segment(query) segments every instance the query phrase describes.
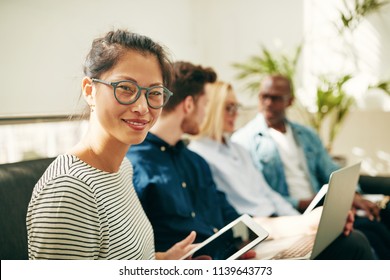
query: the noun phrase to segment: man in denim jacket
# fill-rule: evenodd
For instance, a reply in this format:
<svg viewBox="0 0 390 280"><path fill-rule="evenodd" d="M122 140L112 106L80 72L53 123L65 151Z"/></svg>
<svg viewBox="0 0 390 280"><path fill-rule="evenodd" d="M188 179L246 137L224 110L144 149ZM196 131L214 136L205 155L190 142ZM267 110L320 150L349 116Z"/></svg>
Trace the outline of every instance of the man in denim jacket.
<svg viewBox="0 0 390 280"><path fill-rule="evenodd" d="M240 144L250 151L253 160L271 187L278 192L296 208L303 213L315 195L323 185L328 183L330 174L340 168L331 158L317 135L312 129L290 121L286 117L286 109L293 104L293 96L289 79L280 75L272 75L265 78L262 83L259 95L259 112L254 119L233 134L232 141ZM378 234L385 237L380 237L388 245L378 246L378 250L390 247L387 228L380 223L372 221L379 217L379 209L377 205L363 198L360 194L356 193L353 204L354 207L365 211L367 219L363 221L359 221L354 225L358 228L364 224L364 228L370 227L365 231L367 236L371 234L376 236L371 240L378 239ZM388 258L388 248L381 256Z"/></svg>
<svg viewBox="0 0 390 280"><path fill-rule="evenodd" d="M320 140L313 130L296 123L286 120L286 122L290 127L294 138L302 149L306 165L302 165L312 188L310 197L300 200L290 196L283 163L277 145L271 136L264 115L259 113L256 117L243 128L234 133L233 137L233 141L239 143L249 149L256 166L261 170L270 186L285 197L294 207L302 211L306 208L314 196L320 189L322 185L328 183L329 175L334 171L340 168L337 164L333 162Z"/></svg>

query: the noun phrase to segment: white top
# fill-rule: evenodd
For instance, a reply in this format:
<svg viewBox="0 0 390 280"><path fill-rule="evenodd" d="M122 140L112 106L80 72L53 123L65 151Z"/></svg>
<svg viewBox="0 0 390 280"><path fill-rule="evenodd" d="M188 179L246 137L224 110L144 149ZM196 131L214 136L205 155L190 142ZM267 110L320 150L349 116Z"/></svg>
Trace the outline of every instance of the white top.
<svg viewBox="0 0 390 280"><path fill-rule="evenodd" d="M194 140L189 144L189 148L206 159L210 166L217 188L225 193L229 202L236 210L242 214L246 213L253 216L266 217L270 216L274 214L281 216L288 215L295 215L299 214L281 195L271 189L260 172L255 167L250 156L249 152L237 144L231 142L228 138L225 145L209 138L202 138L204 139Z"/></svg>
<svg viewBox="0 0 390 280"><path fill-rule="evenodd" d="M269 129L269 133L274 140L277 146L281 159L283 163L286 179L291 197L299 200L312 198L314 195L307 172L306 162L304 156L302 148L298 146L294 138L293 133L290 126L286 124L286 133L283 133L272 128Z"/></svg>
<svg viewBox="0 0 390 280"><path fill-rule="evenodd" d="M133 169L128 159L124 158L119 171L115 173L104 172L91 166L72 155L59 155L48 168L35 186L27 213L27 226L29 259L155 259L153 230L135 192L132 181L133 175Z"/></svg>

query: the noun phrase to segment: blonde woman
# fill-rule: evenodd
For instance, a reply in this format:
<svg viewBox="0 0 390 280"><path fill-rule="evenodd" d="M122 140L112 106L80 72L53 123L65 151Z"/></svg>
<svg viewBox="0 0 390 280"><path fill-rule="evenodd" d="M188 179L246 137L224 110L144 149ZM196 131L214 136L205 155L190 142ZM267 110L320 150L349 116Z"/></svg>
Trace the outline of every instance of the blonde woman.
<svg viewBox="0 0 390 280"><path fill-rule="evenodd" d="M207 160L211 168L217 187L226 194L229 201L236 209L239 213L247 213L253 216L269 217L276 216L296 215L299 214L283 197L276 192L272 190L265 180L263 176L254 165L248 152L236 143L232 143L229 139L230 134L234 132L235 128L235 123L238 113L239 104L231 85L224 82L219 81L206 87L206 91L208 98L208 103L206 109L206 115L200 128L200 132L195 139L191 141L189 147Z"/></svg>

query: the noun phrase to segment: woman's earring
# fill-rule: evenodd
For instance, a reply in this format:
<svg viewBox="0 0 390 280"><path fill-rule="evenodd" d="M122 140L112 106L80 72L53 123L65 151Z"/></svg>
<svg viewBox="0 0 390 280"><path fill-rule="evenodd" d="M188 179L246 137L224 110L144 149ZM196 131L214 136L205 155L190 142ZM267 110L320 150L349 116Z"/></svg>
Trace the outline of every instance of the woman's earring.
<svg viewBox="0 0 390 280"><path fill-rule="evenodd" d="M90 111L91 113L94 112L95 106L96 105L91 104L90 107Z"/></svg>

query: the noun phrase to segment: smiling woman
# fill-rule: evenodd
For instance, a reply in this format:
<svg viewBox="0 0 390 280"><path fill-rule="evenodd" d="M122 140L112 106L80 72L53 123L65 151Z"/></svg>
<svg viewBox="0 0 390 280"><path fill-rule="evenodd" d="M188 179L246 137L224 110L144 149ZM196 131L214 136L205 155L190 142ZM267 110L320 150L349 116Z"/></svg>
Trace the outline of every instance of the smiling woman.
<svg viewBox="0 0 390 280"><path fill-rule="evenodd" d="M182 242L166 252L155 255L153 231L150 222L145 214L135 193L132 181L133 170L131 163L124 157L130 146L142 142L150 128L154 125L171 94L164 86L169 86L171 75L171 65L163 48L148 37L122 30L109 32L104 36L93 41L92 47L87 57L84 69L85 76L82 80L82 95L90 108L89 124L85 137L65 154L59 155L49 167L35 186L27 214L27 228L30 259L149 259L160 258L177 259L191 249L195 234L191 234ZM121 94L133 88L133 96L125 101ZM160 96L161 103L152 103L154 96ZM121 93L119 97L118 87Z"/></svg>

